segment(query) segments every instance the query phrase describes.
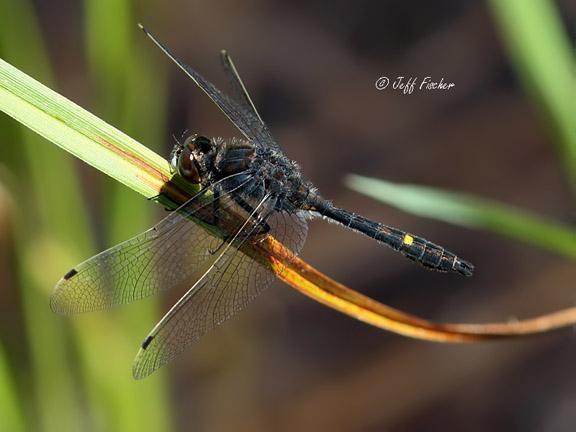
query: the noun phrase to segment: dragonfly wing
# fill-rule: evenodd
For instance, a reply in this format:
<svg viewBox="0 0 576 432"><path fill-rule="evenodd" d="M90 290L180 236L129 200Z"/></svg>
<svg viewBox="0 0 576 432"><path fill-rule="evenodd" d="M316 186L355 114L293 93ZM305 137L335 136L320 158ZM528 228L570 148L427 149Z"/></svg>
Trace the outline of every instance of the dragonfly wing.
<svg viewBox="0 0 576 432"><path fill-rule="evenodd" d="M234 247L230 245L199 281L190 290L162 319L145 339L135 359L133 373L136 379L144 378L182 352L192 343L242 309L275 279L274 273ZM307 234L307 223L301 213L274 212L265 220L270 228L269 233L296 253L302 248ZM245 239L250 238L250 233L246 232L237 237ZM265 210L259 210L260 215Z"/></svg>
<svg viewBox="0 0 576 432"><path fill-rule="evenodd" d="M175 63L194 81L197 86L201 88L248 140L256 142L264 146L277 146L270 133L257 114L255 116L252 112L239 105L221 92L210 82L203 77L191 67L179 59L163 44L159 41L149 32L143 28L147 36Z"/></svg>
<svg viewBox="0 0 576 432"><path fill-rule="evenodd" d="M154 227L135 237L105 251L85 261L67 273L57 284L51 299L51 307L56 313L67 314L100 310L138 300L169 288L188 289L202 270L214 257L214 252L223 241L208 228L217 229L209 224L214 222L216 218L222 218L227 210L233 207L235 211L241 211L228 193L217 198L215 193L223 186L235 193L250 186L252 180L246 179L236 187L227 183L238 182L236 178L224 181L202 191L166 217ZM205 221L204 225L193 223L192 218Z"/></svg>
<svg viewBox="0 0 576 432"><path fill-rule="evenodd" d="M266 127L253 102L244 84L232 59L226 50L222 50L220 54L222 65L231 85L236 101L247 111L259 119L263 126Z"/></svg>

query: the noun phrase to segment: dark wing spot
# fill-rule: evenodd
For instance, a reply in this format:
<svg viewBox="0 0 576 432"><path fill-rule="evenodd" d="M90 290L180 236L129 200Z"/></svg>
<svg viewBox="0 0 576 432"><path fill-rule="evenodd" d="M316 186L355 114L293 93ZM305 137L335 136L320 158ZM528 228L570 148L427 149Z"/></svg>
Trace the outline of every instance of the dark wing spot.
<svg viewBox="0 0 576 432"><path fill-rule="evenodd" d="M146 350L145 349L147 348L154 338L153 336L147 336L147 337L142 344L142 349Z"/></svg>
<svg viewBox="0 0 576 432"><path fill-rule="evenodd" d="M70 271L65 274L63 278L64 280L68 280L74 276L78 273L76 269L71 269Z"/></svg>

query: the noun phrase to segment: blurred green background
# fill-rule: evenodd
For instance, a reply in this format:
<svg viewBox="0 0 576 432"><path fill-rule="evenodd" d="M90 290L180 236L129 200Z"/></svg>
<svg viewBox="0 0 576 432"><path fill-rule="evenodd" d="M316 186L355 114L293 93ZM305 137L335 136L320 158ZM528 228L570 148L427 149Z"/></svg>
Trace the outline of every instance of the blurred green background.
<svg viewBox="0 0 576 432"><path fill-rule="evenodd" d="M210 136L239 134L182 73L169 63L135 26L142 21L184 59L219 86L226 84L217 59L220 48L229 49L262 115L289 156L295 159L328 199L365 216L418 233L457 252L477 265L476 276L469 279L428 272L369 240L320 221L313 221L303 258L336 279L383 302L438 321L493 321L533 315L573 305L576 274L572 238L553 237L555 248L544 245L542 231L560 224L571 237L576 215L574 145L575 90L573 48L576 9L570 2L524 1L352 2L236 2L87 0L83 2L0 0L0 56L160 153L167 155L176 136L187 129ZM576 423L576 381L572 373L576 348L572 331L523 340L455 346L413 341L372 328L315 303L278 283L242 314L205 338L168 368L139 383L131 379L131 362L142 339L179 293L140 302L118 310L68 318L52 315L47 302L54 283L73 265L151 225L163 211L0 114L0 431L184 431L306 431L525 430L571 431ZM409 215L347 189L342 181L350 173L462 192L522 209L519 213L536 215L543 225L523 231L519 221L499 230L488 223L476 231ZM443 77L457 86L450 91L404 93L374 88L378 76ZM401 206L401 199L374 186L371 195ZM453 207L443 206L444 220L454 222Z"/></svg>

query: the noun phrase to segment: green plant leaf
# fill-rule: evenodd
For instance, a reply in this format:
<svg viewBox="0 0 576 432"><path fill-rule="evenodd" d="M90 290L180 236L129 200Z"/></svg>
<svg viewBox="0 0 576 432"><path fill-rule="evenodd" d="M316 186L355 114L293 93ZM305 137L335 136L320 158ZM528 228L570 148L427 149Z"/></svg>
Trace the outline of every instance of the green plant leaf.
<svg viewBox="0 0 576 432"><path fill-rule="evenodd" d="M3 159L13 162L8 167L18 174L19 183L8 182L16 203L13 223L14 241L12 247L16 264L13 269L20 300L29 362L27 366L23 405L27 414L35 413L26 417L27 425L30 429L49 432L78 430L82 425L82 405L79 389L73 375L74 363L70 354L71 330L62 320L56 320L46 305L46 296L53 283L54 270L58 265L67 266L64 251L89 253L91 241L73 167L73 159L53 146L42 145L42 139L28 129L11 123L12 134L4 135L1 150ZM4 18L0 27L0 52L2 56L27 69L46 82L52 82L50 67L33 6L26 0L2 0L0 4L0 17ZM37 266L45 261L49 256L51 265ZM0 103L9 102L2 92ZM23 360L16 357L16 364L27 364ZM52 171L52 175L46 176L47 165Z"/></svg>
<svg viewBox="0 0 576 432"><path fill-rule="evenodd" d="M25 424L20 400L17 396L17 392L9 368L4 352L3 348L0 344L0 427L2 430L18 432L25 430Z"/></svg>
<svg viewBox="0 0 576 432"><path fill-rule="evenodd" d="M138 396L134 397L129 363L116 362L103 373L102 355L107 350L131 360L142 331L140 327L138 339L129 338L125 331L130 323L115 327L111 322L121 323L116 317L90 316L77 318L71 326L48 310L46 297L50 289L67 267L88 257L93 251L88 227L71 159L55 147L46 145L27 129L23 134L25 153L30 159L30 189L38 195L38 219L43 223L26 225L35 227L34 249L26 247L32 242L19 242L19 253L23 258L21 286L26 288L23 297L34 367L33 384L38 388L36 397L40 415L35 419L42 430L78 430L81 420L81 409L72 405L81 404L80 389L85 390L90 407L89 417L92 423L106 426L107 430L127 430L126 426L147 426L160 430L168 429L168 415L160 403L166 396L160 375L145 383ZM157 196L163 183L171 174L165 160L119 131L0 59L0 110L4 111L41 135L120 181L128 182L130 187L148 197ZM38 249L51 257L54 264L43 274L32 274L38 261ZM71 367L62 357L71 352L69 332L73 328L80 362ZM157 415L153 422L142 417L142 410L150 410L152 405ZM82 371L83 387L78 386L71 368ZM12 49L9 56L18 58L19 51ZM53 395L56 386L60 391ZM19 40L13 37L5 40Z"/></svg>
<svg viewBox="0 0 576 432"><path fill-rule="evenodd" d="M0 109L45 138L134 190L149 198L158 195L163 184L159 177L169 179L171 175L167 161L128 136L77 105L28 76L0 58Z"/></svg>
<svg viewBox="0 0 576 432"><path fill-rule="evenodd" d="M572 187L576 189L576 128L574 123L576 111L576 64L573 47L570 43L568 34L564 27L556 6L552 0L532 0L528 3L524 0L491 0L490 5L512 61L528 94L533 98L537 106L545 115L554 131L560 157L568 174Z"/></svg>
<svg viewBox="0 0 576 432"><path fill-rule="evenodd" d="M148 42L134 24L137 20L133 10L136 6L132 0L86 0L84 4L85 30L85 42L91 80L94 85L98 112L128 134L145 140L153 151L162 148L168 135L165 131L167 78L161 73L163 69L148 59L145 48L149 48ZM121 361L109 367L116 372L104 378L107 383L112 415L115 420L113 425L108 425L109 431L144 430L164 431L171 430L169 401L166 374L161 373L139 386L137 398L134 394L134 383L131 376L126 373L126 363ZM113 245L149 228L154 222L153 213L154 207L140 196L113 179L99 176L105 198L101 204L103 208L103 223L106 245ZM142 326L156 321L160 315L160 298L156 297L133 308L126 308L114 313L115 321L122 334L117 336L117 341L108 341L110 348L122 354L121 358L133 358L134 344L142 338ZM142 416L142 412L154 412L154 416ZM102 22L106 22L107 32L102 31ZM140 38L140 44L134 42Z"/></svg>

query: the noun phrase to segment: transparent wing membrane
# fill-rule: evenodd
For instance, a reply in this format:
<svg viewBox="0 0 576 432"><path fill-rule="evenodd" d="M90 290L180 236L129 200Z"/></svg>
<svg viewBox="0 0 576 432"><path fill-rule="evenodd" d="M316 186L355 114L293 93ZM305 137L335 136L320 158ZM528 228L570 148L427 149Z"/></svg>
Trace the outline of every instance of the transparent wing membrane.
<svg viewBox="0 0 576 432"><path fill-rule="evenodd" d="M134 363L133 372L135 378L140 379L147 376L184 350L192 343L242 309L275 279L274 273L237 249L233 245L229 245L191 290L171 309L145 339ZM265 222L269 227L269 233L297 253L302 249L307 233L307 223L301 215L282 212L272 212ZM261 226L252 218L238 235L234 244L238 245L250 239L253 231ZM267 205L262 203L264 213Z"/></svg>
<svg viewBox="0 0 576 432"><path fill-rule="evenodd" d="M232 100L221 92L210 82L203 77L191 67L179 59L163 44L155 38L152 34L142 27L142 29L151 40L175 63L192 79L197 86L201 88L247 139L266 146L277 146L268 129L259 118L258 114L254 115L252 111L239 104ZM244 87L240 80L240 87L244 89L244 95L247 95ZM248 104L252 105L248 96ZM239 77L236 73L235 77Z"/></svg>
<svg viewBox="0 0 576 432"><path fill-rule="evenodd" d="M221 50L221 61L225 72L231 84L236 101L247 111L260 120L260 121L265 129L266 127L253 102L244 84L232 59L226 50Z"/></svg>
<svg viewBox="0 0 576 432"><path fill-rule="evenodd" d="M51 299L51 307L56 313L67 314L100 310L141 299L169 288L187 289L191 286L195 276L213 257L213 252L224 241L202 226L190 220L195 217L206 222L205 226L209 228L216 221L230 209L242 213L228 193L215 198L214 189L227 185L219 184L201 192L166 217L154 227L137 236L99 254L82 263L67 273L57 284ZM250 180L237 187L230 193L236 193L250 185Z"/></svg>
<svg viewBox="0 0 576 432"><path fill-rule="evenodd" d="M272 282L275 276L270 270L237 249L246 242L261 240L264 235L272 235L297 254L306 240L307 224L301 213L290 213L274 209L275 199L257 200L249 194L255 189L254 180L241 176L235 176L205 189L169 215L151 229L88 260L68 272L58 283L51 299L51 307L56 313L67 314L99 310L134 301L167 289L176 288L186 293L164 317L148 336L135 361L134 376L140 378L148 375L182 351L191 343L241 309Z"/></svg>

